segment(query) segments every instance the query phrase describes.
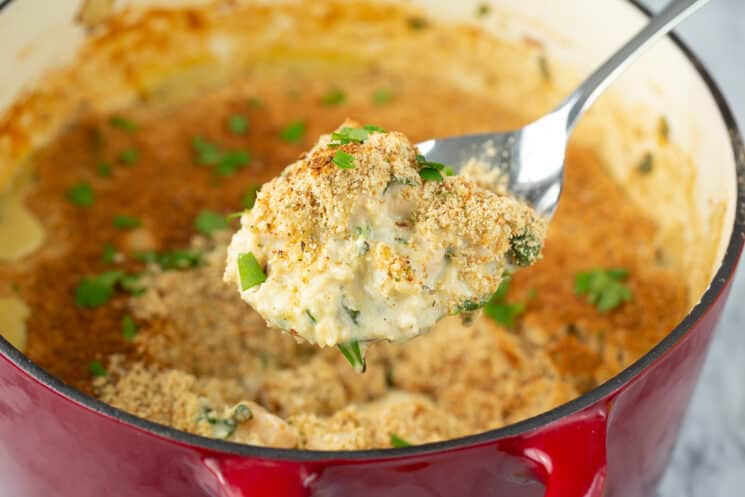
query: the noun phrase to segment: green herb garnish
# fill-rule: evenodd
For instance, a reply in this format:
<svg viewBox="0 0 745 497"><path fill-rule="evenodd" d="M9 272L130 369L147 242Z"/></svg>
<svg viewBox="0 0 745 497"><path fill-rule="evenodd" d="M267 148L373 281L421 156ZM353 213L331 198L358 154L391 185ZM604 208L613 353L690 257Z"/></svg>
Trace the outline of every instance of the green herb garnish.
<svg viewBox="0 0 745 497"><path fill-rule="evenodd" d="M478 5L476 13L478 17L484 17L488 15L490 13L491 9L490 5L485 3L481 3L483 4Z"/></svg>
<svg viewBox="0 0 745 497"><path fill-rule="evenodd" d="M174 249L161 252L160 253L151 251L147 252L141 252L136 254L136 258L147 263L157 264L163 271L176 270L184 270L193 268L202 264L202 252L194 249Z"/></svg>
<svg viewBox="0 0 745 497"><path fill-rule="evenodd" d="M651 152L647 152L642 158L640 162L637 167L637 171L642 174L647 174L651 173L654 167L654 157Z"/></svg>
<svg viewBox="0 0 745 497"><path fill-rule="evenodd" d="M83 308L96 308L101 306L108 302L113 295L116 284L122 277L124 273L120 271L109 271L93 277L86 277L82 279L75 292L75 301L77 306Z"/></svg>
<svg viewBox="0 0 745 497"><path fill-rule="evenodd" d="M100 162L96 167L97 172L99 176L106 178L110 178L112 174L111 167L110 163L104 162Z"/></svg>
<svg viewBox="0 0 745 497"><path fill-rule="evenodd" d="M240 169L250 164L251 160L251 156L249 152L240 150L236 150L234 151L228 151L223 153L215 169L218 175L223 176L231 176Z"/></svg>
<svg viewBox="0 0 745 497"><path fill-rule="evenodd" d="M116 247L110 243L105 243L102 258L102 262L109 264L113 263L117 252Z"/></svg>
<svg viewBox="0 0 745 497"><path fill-rule="evenodd" d="M119 283L122 290L134 296L139 296L143 294L148 289L140 283L140 274L125 274L120 278Z"/></svg>
<svg viewBox="0 0 745 497"><path fill-rule="evenodd" d="M116 215L113 219L112 223L115 228L123 230L134 229L140 227L142 224L141 220L137 218L125 215Z"/></svg>
<svg viewBox="0 0 745 497"><path fill-rule="evenodd" d="M362 354L358 340L353 341L345 344L339 344L338 347L344 356L357 372L364 372L366 369L366 362Z"/></svg>
<svg viewBox="0 0 745 497"><path fill-rule="evenodd" d="M511 279L511 275L505 275L502 280L498 289L484 306L484 313L502 326L509 328L513 326L517 317L525 312L526 306L522 303L509 303L506 299Z"/></svg>
<svg viewBox="0 0 745 497"><path fill-rule="evenodd" d="M266 281L266 275L252 252L240 254L237 262L241 288L242 292L260 284Z"/></svg>
<svg viewBox="0 0 745 497"><path fill-rule="evenodd" d="M586 295L588 302L596 306L601 313L609 311L617 307L624 302L632 301L632 294L631 289L623 283L629 277L629 270L616 268L617 269L595 269L575 274L575 293L578 295Z"/></svg>
<svg viewBox="0 0 745 497"><path fill-rule="evenodd" d="M250 185L248 189L242 198L242 203L245 209L252 209L255 204L259 190L261 189L261 185Z"/></svg>
<svg viewBox="0 0 745 497"><path fill-rule="evenodd" d="M309 309L305 309L305 313L308 317L314 324L318 322L317 321L315 317L311 312Z"/></svg>
<svg viewBox="0 0 745 497"><path fill-rule="evenodd" d="M419 170L419 174L423 181L443 181L444 179L440 172L436 168L426 167Z"/></svg>
<svg viewBox="0 0 745 497"><path fill-rule="evenodd" d="M213 211L207 209L200 211L195 220L195 228L201 233L210 237L215 231L226 229L230 226L224 216Z"/></svg>
<svg viewBox="0 0 745 497"><path fill-rule="evenodd" d="M323 96L321 100L321 103L326 106L337 106L343 104L346 100L346 93L339 89L332 89Z"/></svg>
<svg viewBox="0 0 745 497"><path fill-rule="evenodd" d="M109 120L109 124L113 127L128 133L135 133L138 129L138 125L135 123L121 116L112 116Z"/></svg>
<svg viewBox="0 0 745 497"><path fill-rule="evenodd" d="M363 128L371 134L374 133L387 133L387 130L381 127L376 125L372 125L368 124L369 125L364 125Z"/></svg>
<svg viewBox="0 0 745 497"><path fill-rule="evenodd" d="M302 121L293 121L280 131L280 138L284 141L288 143L301 143L305 136L307 125Z"/></svg>
<svg viewBox="0 0 745 497"><path fill-rule="evenodd" d="M355 325L359 325L359 321L360 311L349 307L342 303L342 306L345 311Z"/></svg>
<svg viewBox="0 0 745 497"><path fill-rule="evenodd" d="M475 311L483 307L484 303L471 300L467 299L456 307L452 314L460 314L464 312L470 312Z"/></svg>
<svg viewBox="0 0 745 497"><path fill-rule="evenodd" d="M394 434L390 434L390 440L391 446L395 447L396 448L402 448L411 446L411 444L407 441L400 437Z"/></svg>
<svg viewBox="0 0 745 497"><path fill-rule="evenodd" d="M383 194L387 193L390 188L395 185L414 186L415 184L411 179L407 178L395 177L388 181L383 191Z"/></svg>
<svg viewBox="0 0 745 497"><path fill-rule="evenodd" d="M88 364L88 369L91 375L95 377L106 377L108 373L106 369L101 362L94 360Z"/></svg>
<svg viewBox="0 0 745 497"><path fill-rule="evenodd" d="M72 203L80 207L89 208L95 203L95 195L91 185L85 182L81 182L68 189L66 193L66 198Z"/></svg>
<svg viewBox="0 0 745 497"><path fill-rule="evenodd" d="M339 130L332 133L332 141L331 145L341 145L353 143L363 143L369 136L369 131L363 128L344 127Z"/></svg>
<svg viewBox="0 0 745 497"><path fill-rule="evenodd" d="M248 130L249 126L248 120L243 116L239 114L231 114L228 119L228 127L230 131L234 134L239 135L245 134Z"/></svg>
<svg viewBox="0 0 745 497"><path fill-rule="evenodd" d="M119 152L118 158L119 162L124 165L131 165L135 163L139 158L139 152L136 148L130 147L132 148L127 148Z"/></svg>
<svg viewBox="0 0 745 497"><path fill-rule="evenodd" d="M512 263L522 267L528 266L534 262L539 258L542 247L541 241L532 233L524 233L524 234L512 237L510 240L510 248L509 257Z"/></svg>
<svg viewBox="0 0 745 497"><path fill-rule="evenodd" d="M192 141L192 147L197 155L196 160L201 165L215 165L219 163L222 157L222 153L217 145L210 142L199 136L195 136Z"/></svg>
<svg viewBox="0 0 745 497"><path fill-rule="evenodd" d="M136 336L138 331L138 327L135 321L129 314L123 317L121 324L121 332L123 337L128 340L133 340Z"/></svg>
<svg viewBox="0 0 745 497"><path fill-rule="evenodd" d="M344 169L351 169L355 167L355 157L352 155L343 151L337 151L331 161L338 167Z"/></svg>
<svg viewBox="0 0 745 497"><path fill-rule="evenodd" d="M389 103L393 100L394 96L393 92L388 89L378 89L373 93L372 98L373 103L377 106L381 106L385 105Z"/></svg>

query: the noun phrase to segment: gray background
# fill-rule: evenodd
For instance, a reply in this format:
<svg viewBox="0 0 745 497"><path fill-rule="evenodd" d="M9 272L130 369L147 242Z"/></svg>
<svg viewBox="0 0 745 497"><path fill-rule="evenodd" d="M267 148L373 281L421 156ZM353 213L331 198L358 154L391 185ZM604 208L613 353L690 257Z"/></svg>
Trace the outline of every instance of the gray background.
<svg viewBox="0 0 745 497"><path fill-rule="evenodd" d="M745 496L745 307L745 264L738 271L731 295L716 335L672 461L659 492L659 497L732 497ZM710 70L734 110L741 127L745 126L745 0L712 0L710 4L676 30ZM668 0L645 0L644 3L656 10L666 4Z"/></svg>

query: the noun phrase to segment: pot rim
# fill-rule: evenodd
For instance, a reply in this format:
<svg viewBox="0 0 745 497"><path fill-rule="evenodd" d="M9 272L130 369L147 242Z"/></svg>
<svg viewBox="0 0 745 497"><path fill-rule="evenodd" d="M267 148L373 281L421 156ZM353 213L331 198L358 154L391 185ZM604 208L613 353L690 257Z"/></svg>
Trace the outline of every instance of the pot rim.
<svg viewBox="0 0 745 497"><path fill-rule="evenodd" d="M737 185L735 218L731 237L721 264L701 299L676 327L648 352L620 373L588 392L568 402L530 418L496 429L468 436L404 448L334 451L288 449L248 445L200 436L144 419L109 405L63 382L42 369L0 336L0 352L26 374L51 390L93 412L125 423L145 432L186 445L231 455L300 462L314 462L328 460L368 460L419 455L468 448L527 433L555 422L590 407L634 379L687 335L706 314L719 298L734 276L740 255L745 245L745 145L733 114L723 94L701 61L675 33L669 33L669 37L697 71L714 99L730 135L735 160ZM639 0L625 0L647 17L651 17L651 10L641 4ZM0 1L0 12L14 0Z"/></svg>

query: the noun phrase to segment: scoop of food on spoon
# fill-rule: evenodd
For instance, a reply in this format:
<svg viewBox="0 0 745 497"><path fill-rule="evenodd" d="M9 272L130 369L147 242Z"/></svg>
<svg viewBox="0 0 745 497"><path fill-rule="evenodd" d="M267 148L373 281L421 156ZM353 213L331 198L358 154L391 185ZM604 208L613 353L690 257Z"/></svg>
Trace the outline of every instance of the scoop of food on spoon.
<svg viewBox="0 0 745 497"><path fill-rule="evenodd" d="M518 130L505 133L488 133L429 140L413 146L403 134L347 121L261 189L252 209L241 214L241 228L234 236L228 250L225 280L236 285L242 297L272 326L318 346L338 346L356 370L363 371L365 345L378 340L405 341L425 332L445 316L477 311L497 291L503 278L517 267L530 265L540 257L548 220L554 214L561 192L567 141L578 119L615 77L645 49L709 0L675 0L585 81L551 113Z"/></svg>

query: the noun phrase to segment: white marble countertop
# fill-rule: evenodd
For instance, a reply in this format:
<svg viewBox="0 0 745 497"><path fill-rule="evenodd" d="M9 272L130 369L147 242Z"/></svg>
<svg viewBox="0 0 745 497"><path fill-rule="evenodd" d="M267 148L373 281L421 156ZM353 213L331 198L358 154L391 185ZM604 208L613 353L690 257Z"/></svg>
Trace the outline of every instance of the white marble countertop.
<svg viewBox="0 0 745 497"><path fill-rule="evenodd" d="M658 497L732 497L745 495L745 368L742 363L745 355L745 265L741 264L726 308L714 340L670 466L658 493ZM683 25L678 31L711 72L734 110L741 127L745 126L745 0L713 0L710 4ZM669 0L644 0L646 4L656 10Z"/></svg>

